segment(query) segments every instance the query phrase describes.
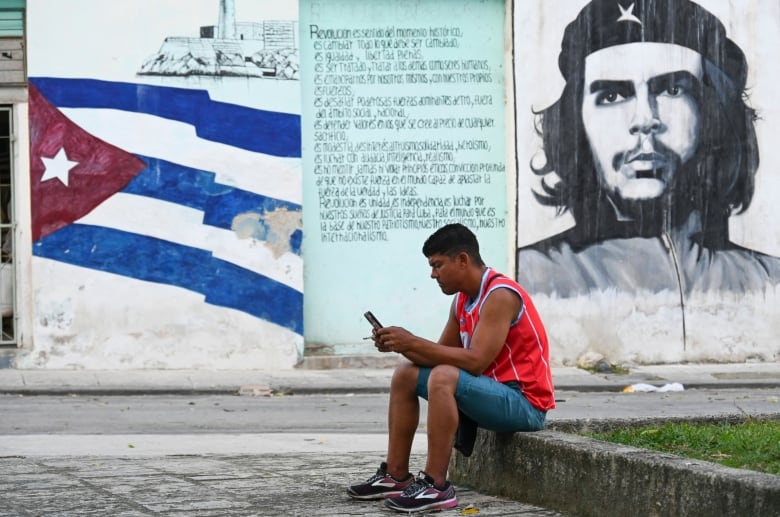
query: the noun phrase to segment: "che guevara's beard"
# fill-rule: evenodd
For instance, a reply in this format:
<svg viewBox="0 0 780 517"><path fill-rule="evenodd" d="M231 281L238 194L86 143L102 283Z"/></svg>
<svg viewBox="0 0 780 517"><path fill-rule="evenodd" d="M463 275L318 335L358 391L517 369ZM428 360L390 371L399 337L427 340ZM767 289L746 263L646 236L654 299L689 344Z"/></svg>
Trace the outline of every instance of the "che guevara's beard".
<svg viewBox="0 0 780 517"><path fill-rule="evenodd" d="M684 200L676 198L685 193L678 192L677 186L681 183L680 179L691 173L687 170L692 161L682 164L681 158L673 151L656 142L654 150L650 153L637 150L617 154L612 161L613 171L619 171L623 165L641 161L648 162L652 167L635 170L631 179L654 179L664 183L663 189L659 195L644 197L625 198L618 189L608 192L608 197L615 211L618 220L635 221L639 234L655 234L676 224L676 222L687 217L690 207Z"/></svg>

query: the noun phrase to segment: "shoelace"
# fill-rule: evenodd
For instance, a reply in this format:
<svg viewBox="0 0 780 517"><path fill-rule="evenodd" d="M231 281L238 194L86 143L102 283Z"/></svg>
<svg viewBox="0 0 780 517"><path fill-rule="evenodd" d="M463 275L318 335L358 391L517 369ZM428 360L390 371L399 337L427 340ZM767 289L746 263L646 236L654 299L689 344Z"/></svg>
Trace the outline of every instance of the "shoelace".
<svg viewBox="0 0 780 517"><path fill-rule="evenodd" d="M380 469L379 469L373 476L366 481L367 484L374 483L374 482L384 478L388 475Z"/></svg>
<svg viewBox="0 0 780 517"><path fill-rule="evenodd" d="M425 490L434 487L424 477L420 476L410 485L404 491L401 497L413 497Z"/></svg>

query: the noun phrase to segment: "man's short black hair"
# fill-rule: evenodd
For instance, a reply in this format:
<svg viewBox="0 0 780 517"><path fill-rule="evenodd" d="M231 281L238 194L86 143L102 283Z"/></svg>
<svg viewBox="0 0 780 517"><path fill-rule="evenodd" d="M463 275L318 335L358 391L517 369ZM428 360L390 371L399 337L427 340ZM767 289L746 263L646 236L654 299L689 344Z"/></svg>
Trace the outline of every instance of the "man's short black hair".
<svg viewBox="0 0 780 517"><path fill-rule="evenodd" d="M484 264L480 255L478 241L474 233L467 227L459 223L452 223L444 226L440 228L430 236L425 242L422 249L424 256L429 257L436 254L441 254L453 258L462 252L467 253L471 259L476 265L481 266Z"/></svg>

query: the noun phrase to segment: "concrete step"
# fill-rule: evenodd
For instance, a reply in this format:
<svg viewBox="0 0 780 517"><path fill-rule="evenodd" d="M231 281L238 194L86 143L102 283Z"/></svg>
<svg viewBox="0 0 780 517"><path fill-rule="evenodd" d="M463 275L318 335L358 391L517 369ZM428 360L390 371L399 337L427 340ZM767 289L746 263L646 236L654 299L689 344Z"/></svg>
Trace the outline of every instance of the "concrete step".
<svg viewBox="0 0 780 517"><path fill-rule="evenodd" d="M340 369L383 368L394 368L406 360L402 356L395 354L385 354L378 353L374 354L350 355L305 355L303 360L297 367L298 369L309 370Z"/></svg>
<svg viewBox="0 0 780 517"><path fill-rule="evenodd" d="M776 516L780 505L780 477L748 470L731 468L708 462L601 441L579 435L550 430L512 434L491 432L479 429L473 454L467 458L455 451L450 462L449 475L454 484L465 483L482 492L506 497L583 517L620 517L631 515L662 517L674 515L729 516Z"/></svg>

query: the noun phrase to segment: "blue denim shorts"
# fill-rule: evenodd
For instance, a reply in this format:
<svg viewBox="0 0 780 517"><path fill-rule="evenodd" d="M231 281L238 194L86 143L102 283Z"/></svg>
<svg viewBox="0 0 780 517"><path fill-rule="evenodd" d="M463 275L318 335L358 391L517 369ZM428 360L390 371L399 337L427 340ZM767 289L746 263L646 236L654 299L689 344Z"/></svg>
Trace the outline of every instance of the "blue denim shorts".
<svg viewBox="0 0 780 517"><path fill-rule="evenodd" d="M457 405L459 410L476 422L479 427L489 430L500 432L535 431L545 428L546 412L533 407L519 389L499 382L487 376L475 376L461 369L455 395ZM428 400L428 379L432 368L420 367L416 389L418 396Z"/></svg>

